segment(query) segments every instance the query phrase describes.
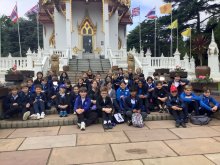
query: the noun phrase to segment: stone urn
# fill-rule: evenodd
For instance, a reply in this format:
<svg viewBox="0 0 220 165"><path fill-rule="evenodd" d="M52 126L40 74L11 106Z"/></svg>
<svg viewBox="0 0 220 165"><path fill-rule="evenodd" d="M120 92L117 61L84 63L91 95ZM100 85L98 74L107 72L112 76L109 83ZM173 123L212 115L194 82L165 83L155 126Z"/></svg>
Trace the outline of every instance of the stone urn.
<svg viewBox="0 0 220 165"><path fill-rule="evenodd" d="M199 78L199 76L210 76L211 69L209 68L211 67L205 66L197 66L195 69L195 73L197 78Z"/></svg>

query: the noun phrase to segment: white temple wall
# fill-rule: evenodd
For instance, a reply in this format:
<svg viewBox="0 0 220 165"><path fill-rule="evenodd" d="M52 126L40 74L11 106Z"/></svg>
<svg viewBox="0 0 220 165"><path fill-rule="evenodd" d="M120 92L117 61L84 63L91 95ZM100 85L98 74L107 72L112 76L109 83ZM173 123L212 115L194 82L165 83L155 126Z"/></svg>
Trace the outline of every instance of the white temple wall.
<svg viewBox="0 0 220 165"><path fill-rule="evenodd" d="M49 40L53 32L54 26L53 24L44 24L43 27L43 40L44 50L49 50L50 48Z"/></svg>
<svg viewBox="0 0 220 165"><path fill-rule="evenodd" d="M56 49L66 50L65 49L67 48L66 31L66 20L65 16L61 13L59 13L56 9L55 7L54 13L54 17L55 31L55 35Z"/></svg>
<svg viewBox="0 0 220 165"><path fill-rule="evenodd" d="M110 17L109 24L109 31L110 35L109 40L110 48L113 50L118 50L118 11L116 10L114 14Z"/></svg>
<svg viewBox="0 0 220 165"><path fill-rule="evenodd" d="M127 42L126 29L126 25L119 25L118 29L118 33L120 34L118 34L120 39L121 39L122 45L121 43L122 48L127 48Z"/></svg>
<svg viewBox="0 0 220 165"><path fill-rule="evenodd" d="M95 38L94 42L93 40L94 48L99 47L101 47L101 41L105 42L104 41L104 36L102 22L102 3L100 2L89 2L86 6L86 3L85 2L73 1L72 6L72 48L76 46L77 47L80 49L83 47L82 38L79 37L78 29L78 25L80 25L86 16L89 16L92 22L97 28L96 34L94 38Z"/></svg>

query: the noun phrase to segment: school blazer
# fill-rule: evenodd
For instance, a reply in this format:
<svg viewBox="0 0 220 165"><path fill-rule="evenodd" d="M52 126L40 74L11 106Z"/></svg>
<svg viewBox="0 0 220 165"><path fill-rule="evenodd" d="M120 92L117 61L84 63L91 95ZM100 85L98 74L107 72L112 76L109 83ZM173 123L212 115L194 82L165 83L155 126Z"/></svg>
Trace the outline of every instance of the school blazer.
<svg viewBox="0 0 220 165"><path fill-rule="evenodd" d="M105 102L105 104L102 97L100 97L102 96L98 97L96 101L96 105L98 110L102 110L102 108L113 108L112 102L110 97L108 96L106 97Z"/></svg>
<svg viewBox="0 0 220 165"><path fill-rule="evenodd" d="M135 105L136 106L132 107L131 98L131 96L129 96L125 98L125 104L124 104L126 112L127 111L132 111L134 109L141 110L142 108L142 103L141 99L137 96L136 95L135 101Z"/></svg>

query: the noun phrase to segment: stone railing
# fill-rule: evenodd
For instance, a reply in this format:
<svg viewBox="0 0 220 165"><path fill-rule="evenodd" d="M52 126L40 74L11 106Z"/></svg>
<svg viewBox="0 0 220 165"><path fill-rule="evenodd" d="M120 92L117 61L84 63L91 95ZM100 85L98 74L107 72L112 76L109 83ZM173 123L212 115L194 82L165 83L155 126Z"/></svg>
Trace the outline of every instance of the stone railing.
<svg viewBox="0 0 220 165"><path fill-rule="evenodd" d="M107 52L107 57L109 58L111 66L118 66L120 68L127 68L128 64L127 63L127 53L124 53L126 52L122 49L123 50L114 50L108 49Z"/></svg>
<svg viewBox="0 0 220 165"><path fill-rule="evenodd" d="M33 52L29 49L26 54L26 57L12 57L10 53L8 57L0 57L0 70L1 72L5 72L11 68L15 64L17 65L17 69L20 70L32 70L35 72L35 76L37 72L42 71L45 76L47 72L50 68L50 59L52 54L56 54L59 55L60 66L60 71L62 71L64 65L68 65L69 63L69 59L73 58L72 57L72 56L69 49L65 50L59 50L51 49L49 52L45 51L44 50L39 48L37 53L35 52Z"/></svg>
<svg viewBox="0 0 220 165"><path fill-rule="evenodd" d="M137 53L135 49L129 51L130 54L134 55L135 64L135 68L141 68L146 76L151 75L156 70L154 69L164 68L168 69L173 70L178 66L185 70L186 71L191 75L195 75L195 62L194 58L189 59L188 55L186 53L182 61L180 58L180 54L178 50L175 52L173 57L164 57L163 53L161 56L162 57L153 57L152 58L150 49L149 48L144 56L144 52L142 51L139 53Z"/></svg>

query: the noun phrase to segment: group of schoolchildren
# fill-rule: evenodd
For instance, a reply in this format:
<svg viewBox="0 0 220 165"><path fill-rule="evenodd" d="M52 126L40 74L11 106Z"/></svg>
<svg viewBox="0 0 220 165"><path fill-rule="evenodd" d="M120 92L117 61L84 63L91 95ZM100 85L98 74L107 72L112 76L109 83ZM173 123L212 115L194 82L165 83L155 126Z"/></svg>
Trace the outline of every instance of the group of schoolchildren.
<svg viewBox="0 0 220 165"><path fill-rule="evenodd" d="M139 68L134 74L130 68L125 74L121 68L113 73L109 73L104 80L101 79L101 75L99 74L94 75L91 70L84 74L73 87L67 73L63 72L59 78L52 71L44 78L42 72L38 72L36 80L28 79L23 83L21 85L21 91L15 86L11 87L11 91L4 101L3 105L4 109L4 118L7 119L16 114L21 115L23 120L32 119L41 119L45 117L45 109L56 109L60 117L66 117L72 113L78 117L78 126L81 130L85 130L86 127L96 122L100 116L103 120L103 129L112 129L115 121L113 115L116 113L121 113L128 125L132 125L132 116L135 112L140 114L144 120L151 111L157 110L161 113L168 112L172 114L176 122L176 127L186 127L189 118L189 114L200 115L206 114L210 116L215 112L220 109L220 105L214 98L210 96L210 89L204 88L204 93L200 96L195 95L192 91L192 87L188 80L182 80L177 73L171 81L167 83L159 81L155 75L154 80L151 76L146 78Z"/></svg>

